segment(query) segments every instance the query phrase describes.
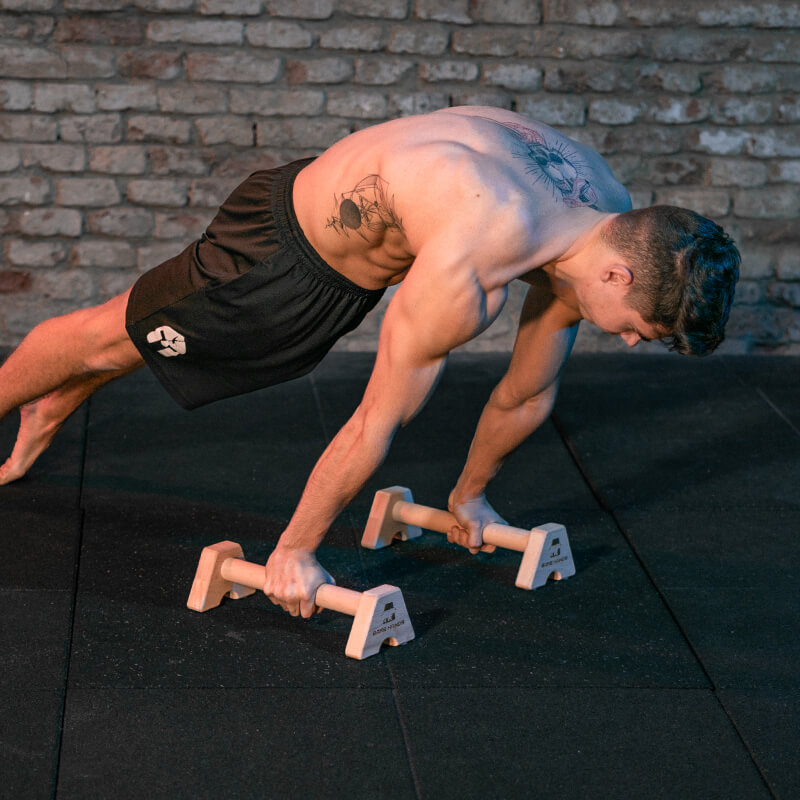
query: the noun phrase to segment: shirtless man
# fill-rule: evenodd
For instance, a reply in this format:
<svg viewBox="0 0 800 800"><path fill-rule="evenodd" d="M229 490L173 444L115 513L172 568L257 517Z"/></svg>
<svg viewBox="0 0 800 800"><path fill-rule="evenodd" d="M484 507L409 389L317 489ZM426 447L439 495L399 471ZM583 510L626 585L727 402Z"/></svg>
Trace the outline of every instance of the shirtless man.
<svg viewBox="0 0 800 800"><path fill-rule="evenodd" d="M640 341L665 338L674 350L703 356L722 340L738 274L739 253L719 227L692 212L666 206L632 212L629 195L598 154L544 125L505 110L465 106L389 122L347 136L315 160L255 174L234 192L198 243L141 278L131 290L101 306L46 321L35 328L0 369L0 417L20 406L21 423L16 446L0 472L0 484L22 477L74 408L102 384L147 363L174 398L186 408L295 377L312 369L338 337L355 327L388 287L402 282L385 312L374 369L359 406L316 463L295 512L267 563L265 594L293 615L312 616L316 587L332 580L314 556L330 525L384 459L395 431L417 413L434 389L450 351L482 333L502 311L510 282L518 278L530 284L510 365L482 412L464 468L448 501L459 522L447 538L475 552L483 548L482 528L499 517L484 498L484 490L507 456L548 417L581 318L635 346Z"/></svg>

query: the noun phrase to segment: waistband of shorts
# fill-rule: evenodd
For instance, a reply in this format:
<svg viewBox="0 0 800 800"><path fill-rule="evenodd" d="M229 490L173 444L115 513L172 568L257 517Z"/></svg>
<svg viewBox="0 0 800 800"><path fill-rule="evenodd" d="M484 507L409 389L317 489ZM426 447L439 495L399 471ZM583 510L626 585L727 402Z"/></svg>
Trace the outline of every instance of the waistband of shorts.
<svg viewBox="0 0 800 800"><path fill-rule="evenodd" d="M320 280L338 289L359 297L370 298L379 297L385 292L384 288L374 290L361 287L334 269L324 261L307 239L300 226L295 213L292 194L295 178L304 167L313 162L313 157L292 162L278 171L273 185L273 215L278 226L279 234L285 243L300 251L304 258L304 262Z"/></svg>

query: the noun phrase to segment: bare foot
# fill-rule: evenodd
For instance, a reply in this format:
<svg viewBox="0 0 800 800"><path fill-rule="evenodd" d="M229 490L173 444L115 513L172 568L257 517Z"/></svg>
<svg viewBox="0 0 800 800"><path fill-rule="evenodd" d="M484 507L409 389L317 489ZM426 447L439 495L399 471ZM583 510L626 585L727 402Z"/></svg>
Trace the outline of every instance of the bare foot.
<svg viewBox="0 0 800 800"><path fill-rule="evenodd" d="M48 420L44 407L47 397L20 408L20 426L16 442L11 455L0 468L0 485L7 484L24 476L42 452L47 448L62 425L63 421Z"/></svg>

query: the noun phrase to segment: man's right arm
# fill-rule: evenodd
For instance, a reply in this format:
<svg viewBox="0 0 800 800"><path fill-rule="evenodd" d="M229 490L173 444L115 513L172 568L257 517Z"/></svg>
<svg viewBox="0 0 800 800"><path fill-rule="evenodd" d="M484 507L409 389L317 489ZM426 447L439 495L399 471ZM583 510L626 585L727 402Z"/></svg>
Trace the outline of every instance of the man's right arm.
<svg viewBox="0 0 800 800"><path fill-rule="evenodd" d="M449 500L450 510L458 517L462 527L451 532L449 539L476 552L478 548L493 549L482 544L482 530L485 525L500 519L483 497L486 487L498 472L506 458L549 417L557 394L560 372L570 353L578 328L573 316L550 292L546 281L537 281L529 290L523 307L518 335L508 370L492 393L479 420L465 465Z"/></svg>

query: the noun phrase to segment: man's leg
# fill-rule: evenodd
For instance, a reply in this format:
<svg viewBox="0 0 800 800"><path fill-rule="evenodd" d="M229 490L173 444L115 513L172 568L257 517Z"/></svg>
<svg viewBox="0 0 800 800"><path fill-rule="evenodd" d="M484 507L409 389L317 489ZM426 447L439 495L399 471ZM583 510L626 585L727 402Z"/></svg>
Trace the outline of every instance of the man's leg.
<svg viewBox="0 0 800 800"><path fill-rule="evenodd" d="M21 478L41 453L49 444L68 416L95 390L112 379L131 372L144 363L125 330L125 313L128 295L127 291L102 305L48 320L35 327L0 368L0 419L15 408L20 407L21 421L16 443L11 455L0 469L0 485Z"/></svg>

